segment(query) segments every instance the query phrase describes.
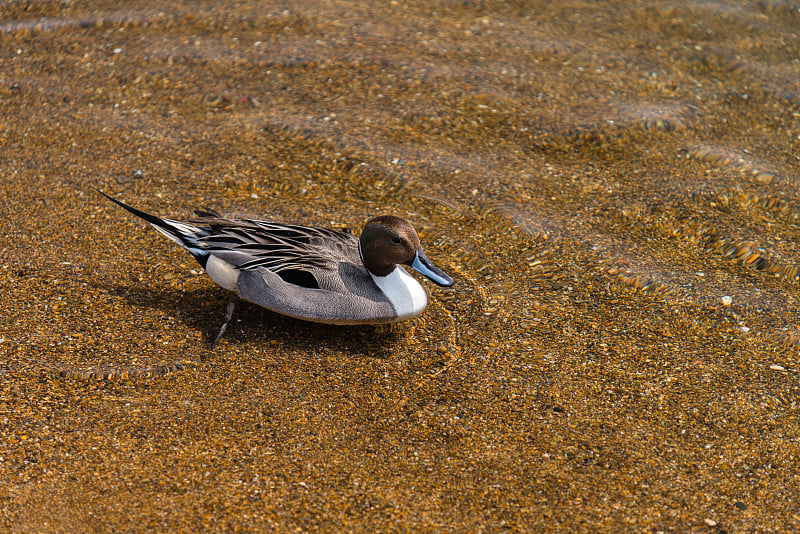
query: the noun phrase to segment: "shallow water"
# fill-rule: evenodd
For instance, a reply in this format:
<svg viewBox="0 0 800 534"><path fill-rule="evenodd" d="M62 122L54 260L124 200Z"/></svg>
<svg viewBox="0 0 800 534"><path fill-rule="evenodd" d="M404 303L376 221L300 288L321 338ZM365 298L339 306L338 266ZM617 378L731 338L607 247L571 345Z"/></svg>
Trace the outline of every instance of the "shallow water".
<svg viewBox="0 0 800 534"><path fill-rule="evenodd" d="M0 7L0 229L0 294L7 319L0 329L0 418L9 430L0 438L1 526L16 530L252 530L661 531L790 531L798 529L798 399L798 170L800 135L800 5L796 2L375 2L97 3L7 2ZM452 290L427 286L432 304L422 319L389 328L340 328L305 324L247 306L213 355L203 345L220 323L226 298L180 250L91 191L96 186L140 208L180 220L201 206L278 220L357 229L373 214L395 213L415 223L430 258L457 280Z"/></svg>

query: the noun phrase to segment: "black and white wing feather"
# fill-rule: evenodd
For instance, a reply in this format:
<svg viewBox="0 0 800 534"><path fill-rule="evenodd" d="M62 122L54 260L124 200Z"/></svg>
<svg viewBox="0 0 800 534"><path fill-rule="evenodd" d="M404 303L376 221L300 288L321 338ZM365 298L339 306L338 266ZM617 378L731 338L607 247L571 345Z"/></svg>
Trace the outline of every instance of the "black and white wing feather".
<svg viewBox="0 0 800 534"><path fill-rule="evenodd" d="M251 270L265 268L277 273L288 270L336 269L341 262L357 259L357 239L350 234L329 229L245 219L225 219L215 212L206 210L195 212L201 216L189 222L202 228L203 234L197 237L198 245L211 254L219 256L241 270Z"/></svg>

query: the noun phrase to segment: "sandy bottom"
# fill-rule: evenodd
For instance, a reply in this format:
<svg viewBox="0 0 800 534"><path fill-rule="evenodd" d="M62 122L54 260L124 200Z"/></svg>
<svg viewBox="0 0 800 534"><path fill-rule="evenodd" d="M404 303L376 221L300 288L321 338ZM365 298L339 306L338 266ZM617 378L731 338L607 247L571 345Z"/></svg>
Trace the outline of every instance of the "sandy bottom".
<svg viewBox="0 0 800 534"><path fill-rule="evenodd" d="M795 0L756 2L321 2L92 2L33 1L0 6L0 469L0 530L16 532L795 532L800 531L800 366L799 290L800 12ZM188 254L94 192L93 186L158 215L182 220L196 207L358 231L369 216L390 212L413 221L432 260L457 280L452 290L426 283L431 305L419 320L389 327L341 327L310 324L246 305L214 352L205 346L221 324L228 292L215 286Z"/></svg>

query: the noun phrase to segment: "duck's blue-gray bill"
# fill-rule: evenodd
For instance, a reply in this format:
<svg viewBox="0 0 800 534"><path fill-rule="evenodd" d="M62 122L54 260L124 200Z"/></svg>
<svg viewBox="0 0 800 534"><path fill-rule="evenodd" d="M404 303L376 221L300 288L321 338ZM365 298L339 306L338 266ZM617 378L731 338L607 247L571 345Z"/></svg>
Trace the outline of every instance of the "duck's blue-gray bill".
<svg viewBox="0 0 800 534"><path fill-rule="evenodd" d="M431 263L422 250L419 250L410 266L437 284L446 287L452 286L454 282L452 278Z"/></svg>

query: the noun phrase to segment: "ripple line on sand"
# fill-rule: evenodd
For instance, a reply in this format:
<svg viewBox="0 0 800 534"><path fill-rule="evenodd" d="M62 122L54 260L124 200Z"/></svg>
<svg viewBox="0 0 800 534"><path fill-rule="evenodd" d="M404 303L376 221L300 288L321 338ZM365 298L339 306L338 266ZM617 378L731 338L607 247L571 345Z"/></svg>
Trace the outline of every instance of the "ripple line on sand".
<svg viewBox="0 0 800 534"><path fill-rule="evenodd" d="M132 379L137 378L151 378L163 376L171 373L193 368L197 366L196 362L182 361L138 368L130 367L119 367L104 369L89 369L59 368L54 369L55 373L62 378L66 378L84 380L103 380L107 381Z"/></svg>
<svg viewBox="0 0 800 534"><path fill-rule="evenodd" d="M81 17L53 18L45 18L29 21L16 21L0 25L0 34L14 33L23 35L32 33L49 32L65 29L85 29L121 25L141 25L162 22L175 19L175 15L158 11L142 11L136 12L101 13Z"/></svg>
<svg viewBox="0 0 800 534"><path fill-rule="evenodd" d="M754 182L765 185L770 184L777 179L781 175L776 170L769 168L764 164L745 157L733 150L729 149L706 146L694 146L687 149L688 156L701 161L732 168L744 174L750 175Z"/></svg>
<svg viewBox="0 0 800 534"><path fill-rule="evenodd" d="M738 240L718 230L713 229L705 232L701 235L700 242L705 248L732 259L749 268L760 271L764 271L775 276L792 281L800 280L800 266L796 264L782 263L769 256L765 250L755 248L751 245Z"/></svg>
<svg viewBox="0 0 800 534"><path fill-rule="evenodd" d="M595 117L582 123L558 125L544 136L537 144L542 147L552 146L560 149L593 146L604 148L619 146L624 147L635 141L646 137L680 132L690 128L697 114L693 106L686 104L679 105L654 103L638 104L627 102L621 102L601 112L605 118Z"/></svg>

